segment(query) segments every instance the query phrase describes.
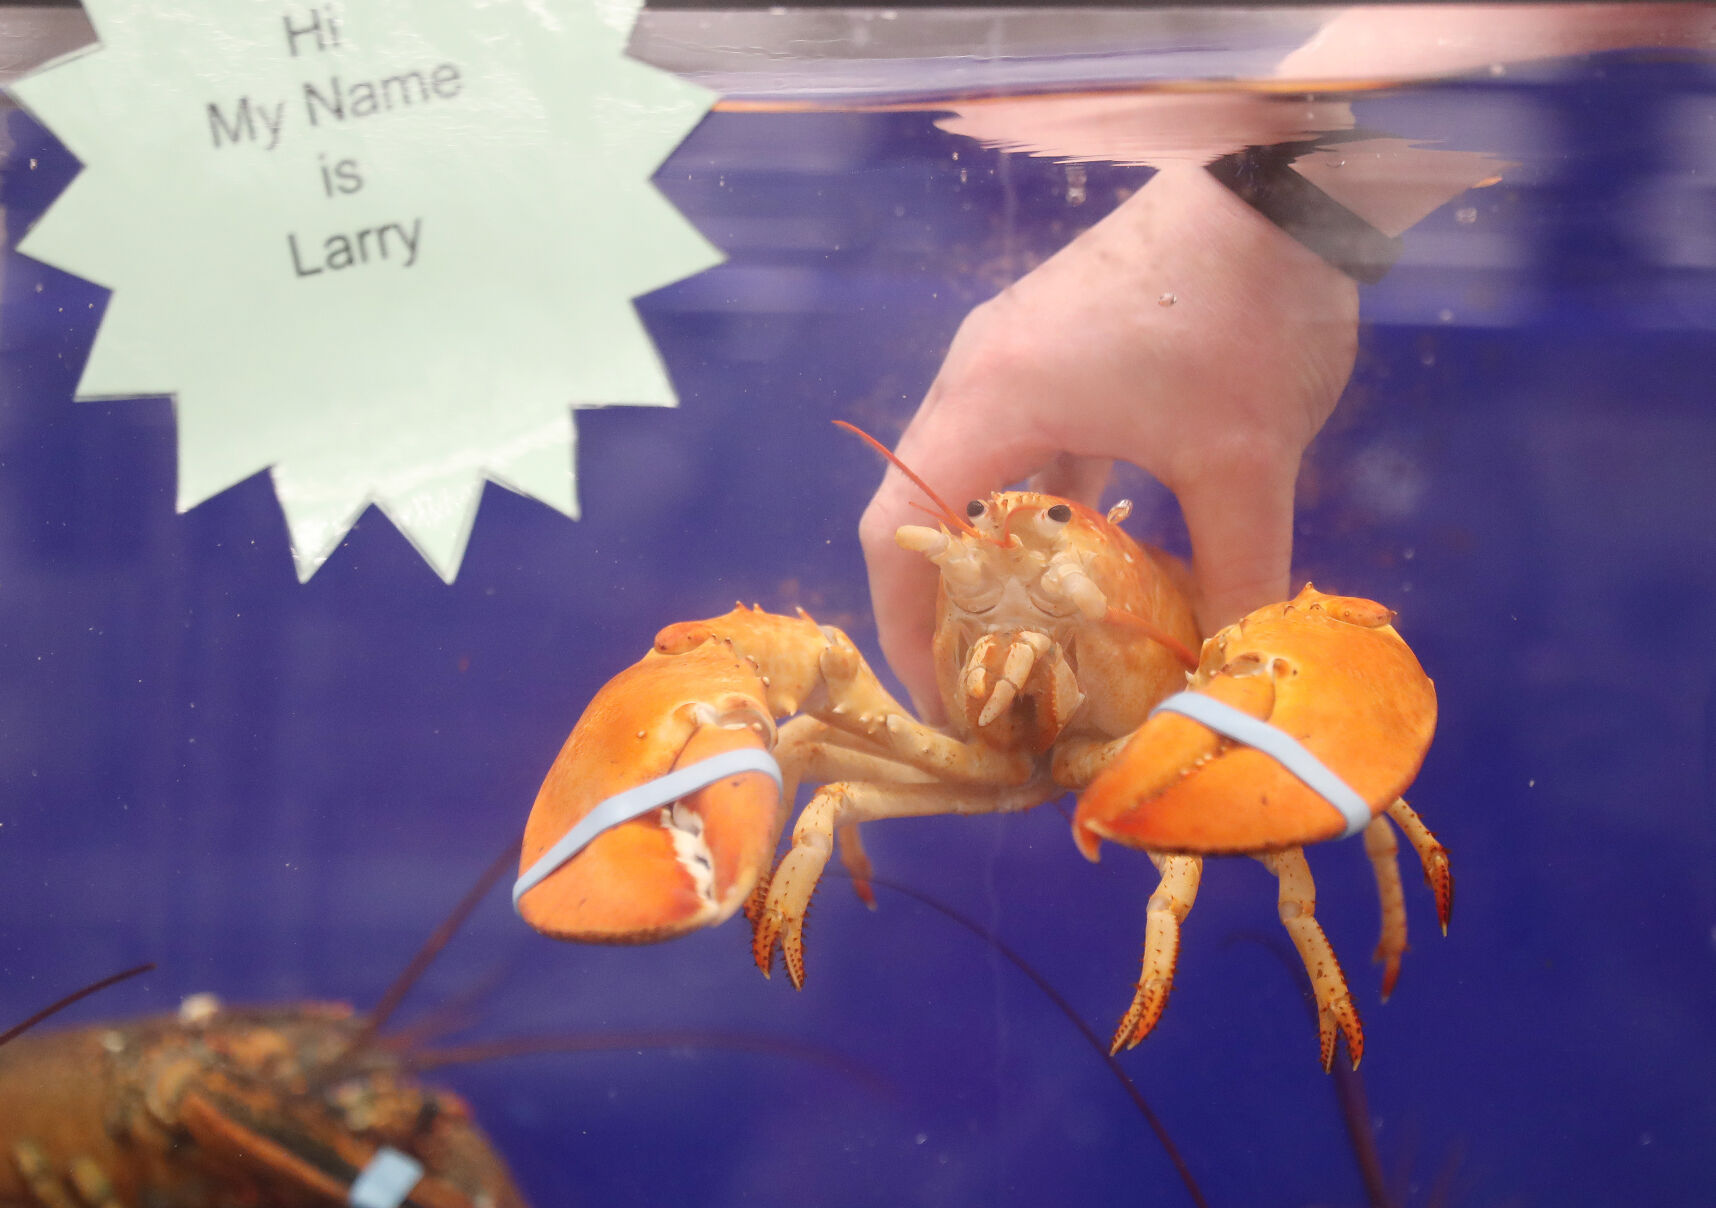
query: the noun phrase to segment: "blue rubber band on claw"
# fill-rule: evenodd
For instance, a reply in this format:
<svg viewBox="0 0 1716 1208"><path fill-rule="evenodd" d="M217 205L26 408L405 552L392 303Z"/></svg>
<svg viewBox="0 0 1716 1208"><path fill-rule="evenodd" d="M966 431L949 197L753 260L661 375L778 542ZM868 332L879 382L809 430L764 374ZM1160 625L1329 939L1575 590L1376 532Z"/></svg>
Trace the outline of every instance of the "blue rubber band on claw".
<svg viewBox="0 0 1716 1208"><path fill-rule="evenodd" d="M1368 802L1299 742L1271 723L1254 717L1217 699L1191 691L1183 691L1164 700L1151 711L1151 716L1164 711L1178 713L1198 722L1214 732L1251 747L1270 757L1329 803L1346 820L1347 826L1340 838L1349 838L1361 832L1369 825L1373 816Z"/></svg>
<svg viewBox="0 0 1716 1208"><path fill-rule="evenodd" d="M717 754L606 798L581 818L561 839L548 849L516 882L511 895L515 912L524 894L534 888L604 832L726 778L739 773L754 772L770 775L779 791L783 786L780 768L772 753L756 748L741 748Z"/></svg>
<svg viewBox="0 0 1716 1208"><path fill-rule="evenodd" d="M350 1187L347 1202L352 1208L399 1208L424 1176L424 1167L411 1157L394 1148L383 1146L367 1163Z"/></svg>

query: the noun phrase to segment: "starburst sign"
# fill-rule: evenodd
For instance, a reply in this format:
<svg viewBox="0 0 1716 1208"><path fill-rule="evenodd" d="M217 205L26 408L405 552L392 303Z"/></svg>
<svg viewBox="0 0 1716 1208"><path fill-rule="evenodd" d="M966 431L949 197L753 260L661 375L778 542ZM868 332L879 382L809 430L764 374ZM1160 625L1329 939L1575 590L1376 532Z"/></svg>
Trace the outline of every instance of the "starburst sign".
<svg viewBox="0 0 1716 1208"><path fill-rule="evenodd" d="M573 406L675 403L671 387L629 299L714 263L720 257L651 186L648 175L707 109L708 93L622 55L639 0L376 0L347 4L276 0L85 0L100 42L18 82L13 92L85 165L19 250L113 290L76 396L81 399L173 394L179 435L178 509L182 511L268 467L289 526L299 578L312 576L369 503L377 503L445 580L455 577L487 478L576 517Z"/></svg>

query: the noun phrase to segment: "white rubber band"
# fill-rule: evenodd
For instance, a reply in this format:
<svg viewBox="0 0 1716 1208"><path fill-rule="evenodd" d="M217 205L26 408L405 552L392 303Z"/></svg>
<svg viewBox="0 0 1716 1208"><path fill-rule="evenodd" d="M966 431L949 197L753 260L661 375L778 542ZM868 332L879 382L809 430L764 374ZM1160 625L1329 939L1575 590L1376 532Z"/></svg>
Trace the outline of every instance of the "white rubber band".
<svg viewBox="0 0 1716 1208"><path fill-rule="evenodd" d="M768 774L781 789L782 777L778 763L770 753L758 748L741 748L720 753L611 796L594 807L536 861L516 882L511 896L516 911L523 896L606 831L736 773L753 772Z"/></svg>
<svg viewBox="0 0 1716 1208"><path fill-rule="evenodd" d="M1183 691L1164 700L1151 711L1151 715L1168 710L1189 717L1217 733L1253 748L1270 757L1324 799L1343 817L1347 824L1341 838L1349 838L1363 831L1373 818L1369 803L1295 739L1271 723L1259 719L1214 698L1191 691Z"/></svg>
<svg viewBox="0 0 1716 1208"><path fill-rule="evenodd" d="M347 1203L353 1208L400 1208L424 1175L424 1167L413 1158L391 1147L381 1147L362 1170L349 1189Z"/></svg>

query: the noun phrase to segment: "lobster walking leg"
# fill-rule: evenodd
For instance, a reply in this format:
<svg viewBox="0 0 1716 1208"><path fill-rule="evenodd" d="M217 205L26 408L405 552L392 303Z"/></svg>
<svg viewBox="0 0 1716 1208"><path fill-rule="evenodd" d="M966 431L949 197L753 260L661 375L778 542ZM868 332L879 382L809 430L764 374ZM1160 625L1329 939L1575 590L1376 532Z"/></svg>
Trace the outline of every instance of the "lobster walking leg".
<svg viewBox="0 0 1716 1208"><path fill-rule="evenodd" d="M1332 1069L1337 1033L1344 1034L1354 1069L1363 1055L1363 1027L1337 957L1315 917L1315 883L1301 849L1295 848L1255 857L1279 878L1278 912L1295 945L1311 979L1317 1005L1321 1061L1325 1072Z"/></svg>
<svg viewBox="0 0 1716 1208"><path fill-rule="evenodd" d="M73 1158L61 1179L39 1147L26 1140L14 1145L14 1160L28 1190L42 1208L126 1208L98 1165L86 1157Z"/></svg>
<svg viewBox="0 0 1716 1208"><path fill-rule="evenodd" d="M9 1156L23 1183L23 1188L44 1208L81 1208L68 1191L38 1146L27 1140L15 1143Z"/></svg>
<svg viewBox="0 0 1716 1208"><path fill-rule="evenodd" d="M1129 733L1113 739L1074 737L1065 739L1056 746L1051 759L1051 773L1057 783L1070 788L1081 788L1091 783L1132 741L1133 735ZM1075 828L1074 837L1084 855L1095 863L1099 858L1099 845L1093 837L1087 837L1081 829Z"/></svg>
<svg viewBox="0 0 1716 1208"><path fill-rule="evenodd" d="M831 855L836 831L849 825L881 819L956 814L968 815L1023 810L1059 794L1058 787L1038 782L1012 790L956 792L937 784L885 784L857 781L843 781L824 785L805 808L794 827L792 846L774 870L766 899L754 920L753 957L766 977L772 970L774 951L778 942L793 987L802 988L804 980L803 927L810 900Z"/></svg>
<svg viewBox="0 0 1716 1208"><path fill-rule="evenodd" d="M1405 902L1398 862L1398 844L1394 828L1385 815L1379 815L1368 824L1364 833L1364 847L1373 869L1378 891L1381 919L1381 934L1373 956L1373 963L1382 965L1381 999L1387 1001L1397 981L1402 955L1408 948Z"/></svg>
<svg viewBox="0 0 1716 1208"><path fill-rule="evenodd" d="M1453 884L1447 851L1401 798L1380 815L1366 828L1364 842L1377 882L1382 918L1381 935L1373 960L1383 966L1381 997L1386 1002L1396 985L1403 953L1408 950L1404 896L1398 864L1398 845L1391 819L1400 825L1419 856L1426 881L1435 895L1442 932L1446 935L1451 910Z"/></svg>
<svg viewBox="0 0 1716 1208"><path fill-rule="evenodd" d="M796 798L796 790L801 777L820 782L855 780L931 784L931 776L899 763L871 748L865 739L830 726L811 716L800 716L780 727L777 753L783 772L783 801L788 807ZM861 839L857 821L840 824L836 832L842 861L858 897L869 909L875 909L875 897L869 881L873 870ZM766 901L771 874L760 879L745 912L754 925Z"/></svg>
<svg viewBox="0 0 1716 1208"><path fill-rule="evenodd" d="M882 734L894 758L949 782L974 785L1020 785L1029 780L1034 770L1028 753L1001 749L974 741L966 741L931 728L905 714L888 715Z"/></svg>
<svg viewBox="0 0 1716 1208"><path fill-rule="evenodd" d="M1448 851L1403 799L1397 799L1386 812L1400 827L1420 858L1425 878L1435 897L1442 934L1446 936L1451 916L1453 897L1453 882Z"/></svg>
<svg viewBox="0 0 1716 1208"><path fill-rule="evenodd" d="M842 864L858 897L871 910L876 909L876 900L871 882L873 867L863 844L858 822L841 824L837 829L837 844Z"/></svg>
<svg viewBox="0 0 1716 1208"><path fill-rule="evenodd" d="M1132 1003L1118 1027L1109 1051L1113 1053L1138 1045L1159 1021L1172 987L1179 945L1180 929L1194 903L1202 874L1202 857L1147 853L1160 872L1160 883L1149 900L1141 974Z"/></svg>

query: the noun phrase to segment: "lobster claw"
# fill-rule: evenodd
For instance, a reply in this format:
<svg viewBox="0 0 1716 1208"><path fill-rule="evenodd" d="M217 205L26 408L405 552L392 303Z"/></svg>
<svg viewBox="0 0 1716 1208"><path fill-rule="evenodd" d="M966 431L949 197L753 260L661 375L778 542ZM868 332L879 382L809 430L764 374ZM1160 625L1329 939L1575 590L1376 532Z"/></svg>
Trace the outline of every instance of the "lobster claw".
<svg viewBox="0 0 1716 1208"><path fill-rule="evenodd" d="M1393 612L1369 600L1326 595L1308 584L1294 600L1261 608L1206 641L1189 688L1283 731L1350 787L1373 816L1392 806L1414 779L1428 748L1437 717L1434 686L1392 624ZM1166 711L1153 714L1081 797L1074 819L1074 840L1093 861L1102 838L1151 851L1208 854L1268 852L1351 834L1354 821L1268 753L1231 741L1192 717Z"/></svg>
<svg viewBox="0 0 1716 1208"><path fill-rule="evenodd" d="M517 900L520 915L534 929L559 939L605 943L647 943L670 938L726 920L745 902L760 877L767 872L783 818L780 785L763 772L742 770L605 831ZM775 730L757 668L723 643L712 642L670 657L653 652L612 679L593 699L553 764L532 807L523 841L520 869L529 869L583 817L616 794L724 752L772 747Z"/></svg>

